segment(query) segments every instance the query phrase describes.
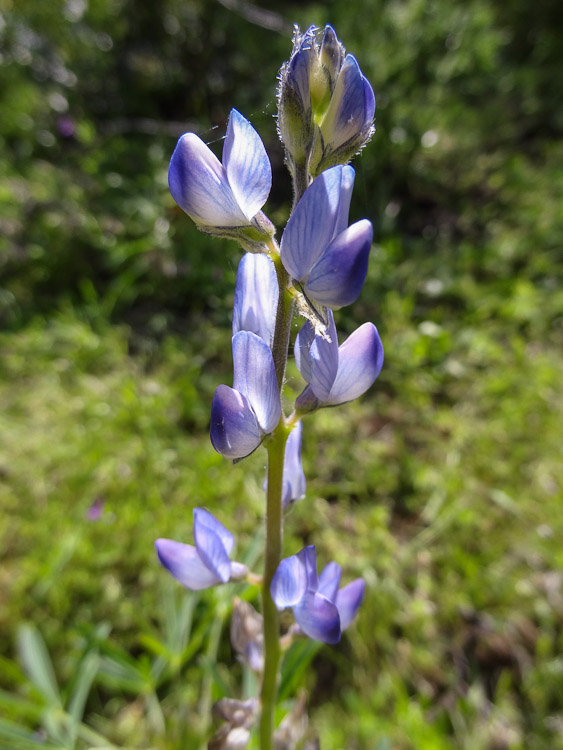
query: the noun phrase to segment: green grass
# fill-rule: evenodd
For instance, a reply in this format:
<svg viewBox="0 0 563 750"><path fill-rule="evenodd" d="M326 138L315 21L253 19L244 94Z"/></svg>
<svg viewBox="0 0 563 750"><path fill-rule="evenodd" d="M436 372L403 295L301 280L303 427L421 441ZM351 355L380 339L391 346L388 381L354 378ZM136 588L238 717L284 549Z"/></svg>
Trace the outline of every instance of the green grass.
<svg viewBox="0 0 563 750"><path fill-rule="evenodd" d="M321 564L333 558L343 565L347 579L363 574L369 587L359 618L338 648L320 650L305 680L311 694L312 724L327 748L480 748L506 734L511 748L558 747L554 713L563 683L560 667L559 575L563 529L559 440L562 417L561 351L549 339L529 341L516 323L492 319L479 323L434 314L434 321L418 320L411 304L391 290L378 301L387 358L379 383L360 402L320 412L305 423L304 460L309 492L287 517L286 553L295 552L303 542L317 544ZM112 327L67 307L49 320L36 319L23 330L2 336L1 510L3 515L0 638L4 658L14 659L16 624L32 621L45 638L61 681L71 680L75 653L93 627L108 623L101 651L117 647L137 665L153 658L164 638L162 591L171 585L155 560L152 544L158 535L191 541L191 507L204 504L237 533L239 551L250 550L263 521L262 454L233 467L212 451L205 428L214 385L230 378L223 345L230 333L206 325L187 337L167 336L151 354L130 354L137 336L126 327ZM218 671L205 672L206 635L200 635L193 654L147 686L138 676L128 686L150 691L160 710L109 678L97 679L86 720L113 741L136 746L161 745L165 726L170 748L195 721L195 742L208 728L198 711L202 678L211 700L240 687L241 674L225 641L218 646ZM216 594L207 591L194 611L194 622L207 630ZM102 518L88 522L86 512L96 498L104 501ZM515 284L514 297L501 304L518 306L521 285ZM219 635L229 612L221 608ZM15 693L29 694L24 678ZM292 367L289 385L298 384ZM14 689L9 676L3 690Z"/></svg>

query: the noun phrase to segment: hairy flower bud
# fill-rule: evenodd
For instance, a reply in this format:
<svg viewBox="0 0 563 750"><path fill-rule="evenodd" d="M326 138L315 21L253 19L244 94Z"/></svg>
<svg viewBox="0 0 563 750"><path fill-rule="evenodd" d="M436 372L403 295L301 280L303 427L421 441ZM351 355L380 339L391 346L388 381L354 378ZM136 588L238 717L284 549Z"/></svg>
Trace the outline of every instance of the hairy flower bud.
<svg viewBox="0 0 563 750"><path fill-rule="evenodd" d="M329 167L347 163L367 142L372 135L375 98L371 86L362 73L354 57L346 54L332 27L327 25L322 33L313 26L303 33L296 29L291 57L281 68L278 96L278 125L280 137L286 149L286 156L291 171L306 169L313 178Z"/></svg>

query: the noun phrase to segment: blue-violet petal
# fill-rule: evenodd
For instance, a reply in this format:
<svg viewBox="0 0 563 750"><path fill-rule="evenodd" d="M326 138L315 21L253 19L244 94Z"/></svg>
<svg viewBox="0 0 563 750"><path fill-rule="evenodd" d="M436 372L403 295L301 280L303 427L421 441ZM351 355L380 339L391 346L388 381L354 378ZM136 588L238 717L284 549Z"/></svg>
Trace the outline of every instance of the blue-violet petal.
<svg viewBox="0 0 563 750"><path fill-rule="evenodd" d="M311 269L333 239L336 225L339 221L342 184L342 166L336 166L325 171L315 179L305 192L288 222L282 237L280 248L281 259L284 266L293 278L302 281L306 279Z"/></svg>
<svg viewBox="0 0 563 750"><path fill-rule="evenodd" d="M341 635L340 618L337 607L323 595L315 592L308 592L293 609L295 619L305 634L314 639L331 644L339 643Z"/></svg>
<svg viewBox="0 0 563 750"><path fill-rule="evenodd" d="M255 253L246 253L242 258L239 264L236 281L233 314L233 336L240 331L244 330L254 333L264 340L267 344L271 345L274 333L278 295L278 284L274 264L265 254Z"/></svg>
<svg viewBox="0 0 563 750"><path fill-rule="evenodd" d="M225 584L230 578L231 574L231 565L227 551L220 536L209 526L201 522L197 514L194 514L194 536L197 552L205 565L210 570Z"/></svg>
<svg viewBox="0 0 563 750"><path fill-rule="evenodd" d="M365 323L353 332L339 348L339 362L338 371L327 404L336 405L356 399L364 393L373 383L381 371L384 357L382 344L376 328L372 323Z"/></svg>
<svg viewBox="0 0 563 750"><path fill-rule="evenodd" d="M308 295L318 302L333 308L349 305L357 299L363 286L367 273L369 255L373 233L372 223L365 219L355 223L338 235L313 267L307 280L305 288Z"/></svg>
<svg viewBox="0 0 563 750"><path fill-rule="evenodd" d="M318 592L322 594L327 598L334 603L336 602L336 597L340 583L341 575L341 566L335 562L330 562L324 568L319 577L319 583Z"/></svg>
<svg viewBox="0 0 563 750"><path fill-rule="evenodd" d="M305 380L309 382L317 398L322 401L327 401L338 370L338 339L332 311L328 310L328 324L325 337L319 335L315 336L313 327L309 321L305 323L297 337L295 345L295 353L297 366Z"/></svg>
<svg viewBox="0 0 563 750"><path fill-rule="evenodd" d="M258 134L251 124L237 110L233 109L230 114L225 142L223 150L223 162L231 189L240 208L248 221L262 208L270 192L272 177L270 163L264 146Z"/></svg>
<svg viewBox="0 0 563 750"><path fill-rule="evenodd" d="M191 590L201 590L222 582L213 572L207 568L199 556L195 547L167 539L158 539L155 543L157 554L161 563L172 575L178 581L187 588Z"/></svg>
<svg viewBox="0 0 563 750"><path fill-rule="evenodd" d="M340 618L341 629L344 630L350 625L356 614L363 599L365 588L365 582L360 578L353 581L338 591L336 598L336 605L339 612Z"/></svg>
<svg viewBox="0 0 563 750"><path fill-rule="evenodd" d="M297 555L293 555L281 561L271 581L270 592L273 600L277 608L281 610L287 607L292 607L299 603L305 594L307 587L307 574L305 566L302 559Z"/></svg>
<svg viewBox="0 0 563 750"><path fill-rule="evenodd" d="M220 385L216 390L212 403L211 412L210 437L215 450L230 459L238 459L247 456L257 448L261 441L261 433L254 413L245 396L225 385Z"/></svg>
<svg viewBox="0 0 563 750"><path fill-rule="evenodd" d="M317 590L318 586L317 560L316 555L316 549L314 545L309 545L300 551L297 556L305 567L307 578L307 590L311 592Z"/></svg>
<svg viewBox="0 0 563 750"><path fill-rule="evenodd" d="M284 495L282 500L284 507L289 503L302 499L305 495L306 487L306 481L302 466L301 457L302 429L302 423L300 420L290 434L287 440L284 461L283 477L284 489Z"/></svg>
<svg viewBox="0 0 563 750"><path fill-rule="evenodd" d="M234 535L220 523L210 512L203 508L196 507L193 511L194 529L196 525L206 527L215 533L220 539L228 555L231 555L234 545Z"/></svg>
<svg viewBox="0 0 563 750"><path fill-rule="evenodd" d="M278 424L281 414L281 405L274 363L270 348L260 337L253 333L245 331L240 331L233 338L232 342L234 371L233 388L244 396L248 401L255 415L258 424L264 433L270 433Z"/></svg>
<svg viewBox="0 0 563 750"><path fill-rule="evenodd" d="M197 223L205 226L222 227L243 226L249 223L239 206L228 182L227 175L219 160L201 139L193 133L186 133L179 140L171 158L169 170L169 185L172 196L181 208Z"/></svg>

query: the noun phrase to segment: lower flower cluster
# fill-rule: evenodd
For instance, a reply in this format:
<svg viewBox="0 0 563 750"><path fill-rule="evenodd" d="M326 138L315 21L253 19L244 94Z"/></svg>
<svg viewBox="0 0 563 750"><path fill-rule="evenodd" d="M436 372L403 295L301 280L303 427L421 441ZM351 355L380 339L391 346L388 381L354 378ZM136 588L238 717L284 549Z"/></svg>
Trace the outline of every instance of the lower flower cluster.
<svg viewBox="0 0 563 750"><path fill-rule="evenodd" d="M364 580L359 578L339 590L342 568L335 562L330 562L318 576L315 546L308 546L300 552L281 561L271 583L270 592L276 607L280 610L291 608L297 624L292 630L292 635L304 634L314 639L331 644L338 643L342 631L348 627L354 618L364 596ZM158 539L155 543L157 554L161 563L182 585L191 590L201 590L218 584L249 579L249 569L242 563L229 560L234 544L234 537L211 513L201 508L194 508L194 546L167 539ZM257 648L259 635L256 631L254 641L249 641ZM250 580L256 581L258 577L250 573ZM246 641L245 648L250 646Z"/></svg>

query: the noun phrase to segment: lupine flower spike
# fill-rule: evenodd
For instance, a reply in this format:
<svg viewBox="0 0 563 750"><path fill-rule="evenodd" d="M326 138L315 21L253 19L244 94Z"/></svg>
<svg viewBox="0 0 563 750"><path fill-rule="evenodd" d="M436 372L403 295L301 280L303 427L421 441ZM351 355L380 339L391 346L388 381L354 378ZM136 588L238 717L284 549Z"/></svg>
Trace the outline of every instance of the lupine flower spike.
<svg viewBox="0 0 563 750"><path fill-rule="evenodd" d="M260 210L268 197L271 186L271 166L262 141L252 125L234 108L230 115L223 150L223 165L200 138L193 133L186 133L179 140L172 156L169 169L169 186L173 197L178 204L194 221L199 228L206 233L235 239L250 250L261 251L264 244L274 232L272 224Z"/></svg>
<svg viewBox="0 0 563 750"><path fill-rule="evenodd" d="M278 609L292 608L296 621L303 633L314 639L333 644L339 641L343 630L348 627L354 618L363 598L365 585L363 579L359 578L339 590L341 574L341 567L333 562L326 566L319 577L317 573L316 551L314 546L308 546L295 555L282 560L272 580L271 587L272 598Z"/></svg>
<svg viewBox="0 0 563 750"><path fill-rule="evenodd" d="M268 456L265 508L258 514L266 519L263 575L251 574L244 565L230 560L234 537L208 510L194 509L194 546L160 538L155 544L160 563L184 586L194 591L241 578L262 588L262 612L256 611L247 600L235 599L231 627L232 646L243 664L257 674L261 685L259 698L243 701L223 698L214 709L223 722L207 745L212 750L243 750L249 745L253 723L260 722L255 746L288 750L302 744L307 723L303 700L276 726L279 651L298 633L326 643L337 643L357 613L365 591L361 577L340 589L341 567L332 561L318 576L315 546L310 546L282 560L284 509L305 496L306 481L301 461L302 416L321 407L338 405L362 396L378 376L383 362L383 348L375 325L364 323L339 346L332 310L351 304L359 297L366 277L374 228L366 218L349 225L349 210L355 174L348 162L373 133L375 98L354 57L347 54L330 25L321 30L296 31L290 60L280 70L278 128L293 181L293 207L278 249L274 227L262 211L271 189L271 168L263 143L251 124L237 110L231 110L221 162L200 138L191 132L180 137L170 163L169 184L174 199L204 233L236 239L247 251L237 271L232 327L233 385L216 388L211 408L210 439L215 450L234 462L247 456L264 443ZM285 372L295 307L306 320L294 343L295 362L306 383L290 417L281 411ZM296 622L281 640L277 610L292 608Z"/></svg>
<svg viewBox="0 0 563 750"><path fill-rule="evenodd" d="M212 514L201 507L193 510L195 547L168 539L159 539L154 543L161 564L185 587L192 590L201 590L221 583L225 583L234 578L243 578L247 572L246 566L237 562L231 562L230 557L234 544L234 537Z"/></svg>

